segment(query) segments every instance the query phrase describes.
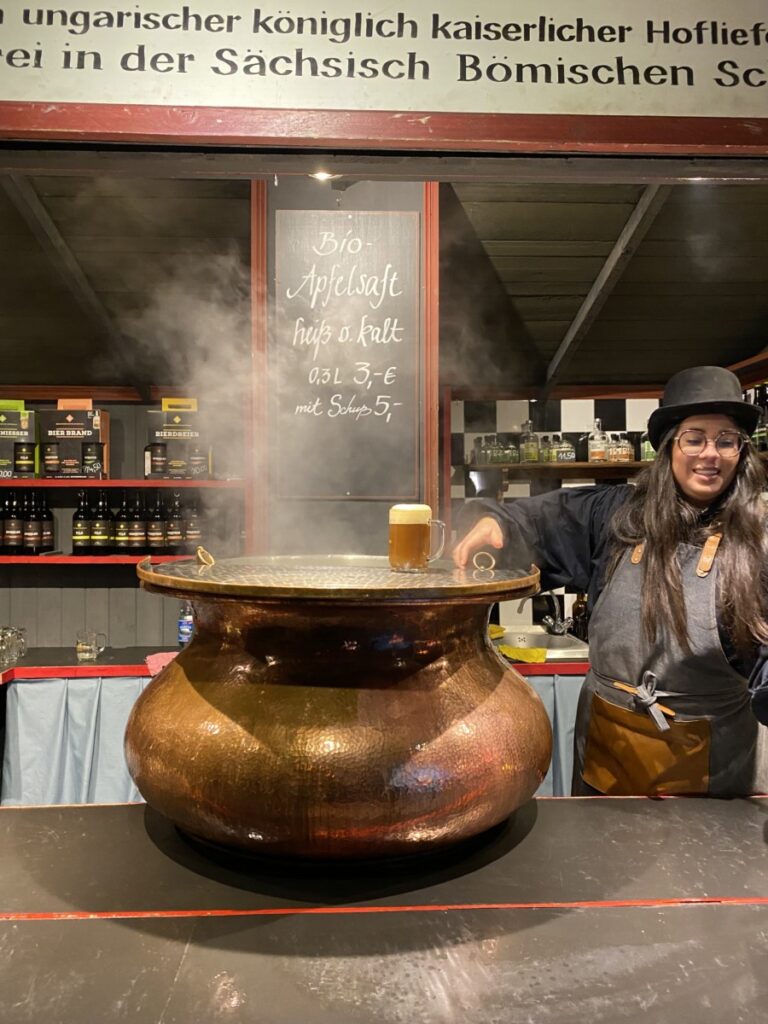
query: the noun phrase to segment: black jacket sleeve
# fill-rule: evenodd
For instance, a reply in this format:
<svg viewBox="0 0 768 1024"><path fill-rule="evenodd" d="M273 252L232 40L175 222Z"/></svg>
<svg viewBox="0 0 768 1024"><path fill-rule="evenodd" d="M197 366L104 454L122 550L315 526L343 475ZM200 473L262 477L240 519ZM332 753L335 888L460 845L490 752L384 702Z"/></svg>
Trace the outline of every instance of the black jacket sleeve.
<svg viewBox="0 0 768 1024"><path fill-rule="evenodd" d="M603 586L606 566L610 550L610 521L616 509L627 500L632 492L631 484L611 486L589 486L561 489L530 498L523 498L501 504L489 501L473 502L474 519L490 514L501 524L505 537L504 564L510 567L526 569L532 563L539 567L542 577L541 585L544 590L568 586L588 593L591 608Z"/></svg>

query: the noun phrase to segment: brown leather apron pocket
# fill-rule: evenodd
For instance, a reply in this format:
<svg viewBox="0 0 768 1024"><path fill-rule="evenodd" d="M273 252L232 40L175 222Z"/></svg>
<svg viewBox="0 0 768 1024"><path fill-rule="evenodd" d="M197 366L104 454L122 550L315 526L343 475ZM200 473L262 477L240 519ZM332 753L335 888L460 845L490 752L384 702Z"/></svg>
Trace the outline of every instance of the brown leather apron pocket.
<svg viewBox="0 0 768 1024"><path fill-rule="evenodd" d="M607 795L639 795L702 794L708 792L711 731L708 719L671 720L668 729L662 733L647 712L636 712L611 703L597 694L593 694L582 778L589 786Z"/></svg>

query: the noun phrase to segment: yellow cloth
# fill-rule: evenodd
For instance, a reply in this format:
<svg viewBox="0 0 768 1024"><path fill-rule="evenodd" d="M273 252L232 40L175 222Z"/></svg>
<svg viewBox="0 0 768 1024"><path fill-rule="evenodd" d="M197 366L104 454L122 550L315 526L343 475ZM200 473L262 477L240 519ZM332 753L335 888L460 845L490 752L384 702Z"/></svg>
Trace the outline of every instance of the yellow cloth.
<svg viewBox="0 0 768 1024"><path fill-rule="evenodd" d="M498 639L504 636L505 632L505 628L503 626L495 624L489 624L488 629L488 633L489 637L493 640Z"/></svg>
<svg viewBox="0 0 768 1024"><path fill-rule="evenodd" d="M520 648L502 644L497 647L498 651L508 659L514 661L528 663L545 663L547 651L543 648Z"/></svg>

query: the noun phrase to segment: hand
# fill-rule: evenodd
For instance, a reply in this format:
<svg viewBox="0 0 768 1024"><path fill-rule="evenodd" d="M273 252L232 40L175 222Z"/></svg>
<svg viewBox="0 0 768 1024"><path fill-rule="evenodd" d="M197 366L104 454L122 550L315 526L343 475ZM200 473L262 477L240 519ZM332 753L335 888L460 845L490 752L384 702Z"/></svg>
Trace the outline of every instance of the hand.
<svg viewBox="0 0 768 1024"><path fill-rule="evenodd" d="M502 530L497 520L491 517L482 517L469 532L455 547L452 554L454 564L459 568L464 568L472 555L480 549L489 547L501 549L504 543Z"/></svg>

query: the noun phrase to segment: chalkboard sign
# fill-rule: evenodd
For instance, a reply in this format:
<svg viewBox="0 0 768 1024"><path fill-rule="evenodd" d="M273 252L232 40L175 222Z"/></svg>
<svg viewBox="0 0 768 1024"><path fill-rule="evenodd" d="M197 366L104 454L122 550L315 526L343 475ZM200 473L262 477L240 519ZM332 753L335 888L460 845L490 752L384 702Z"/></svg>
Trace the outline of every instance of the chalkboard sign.
<svg viewBox="0 0 768 1024"><path fill-rule="evenodd" d="M270 446L275 458L275 476L278 495L287 497L417 499L419 488L419 224L417 212L279 210L276 214L275 310L269 360L271 393L274 402Z"/></svg>

